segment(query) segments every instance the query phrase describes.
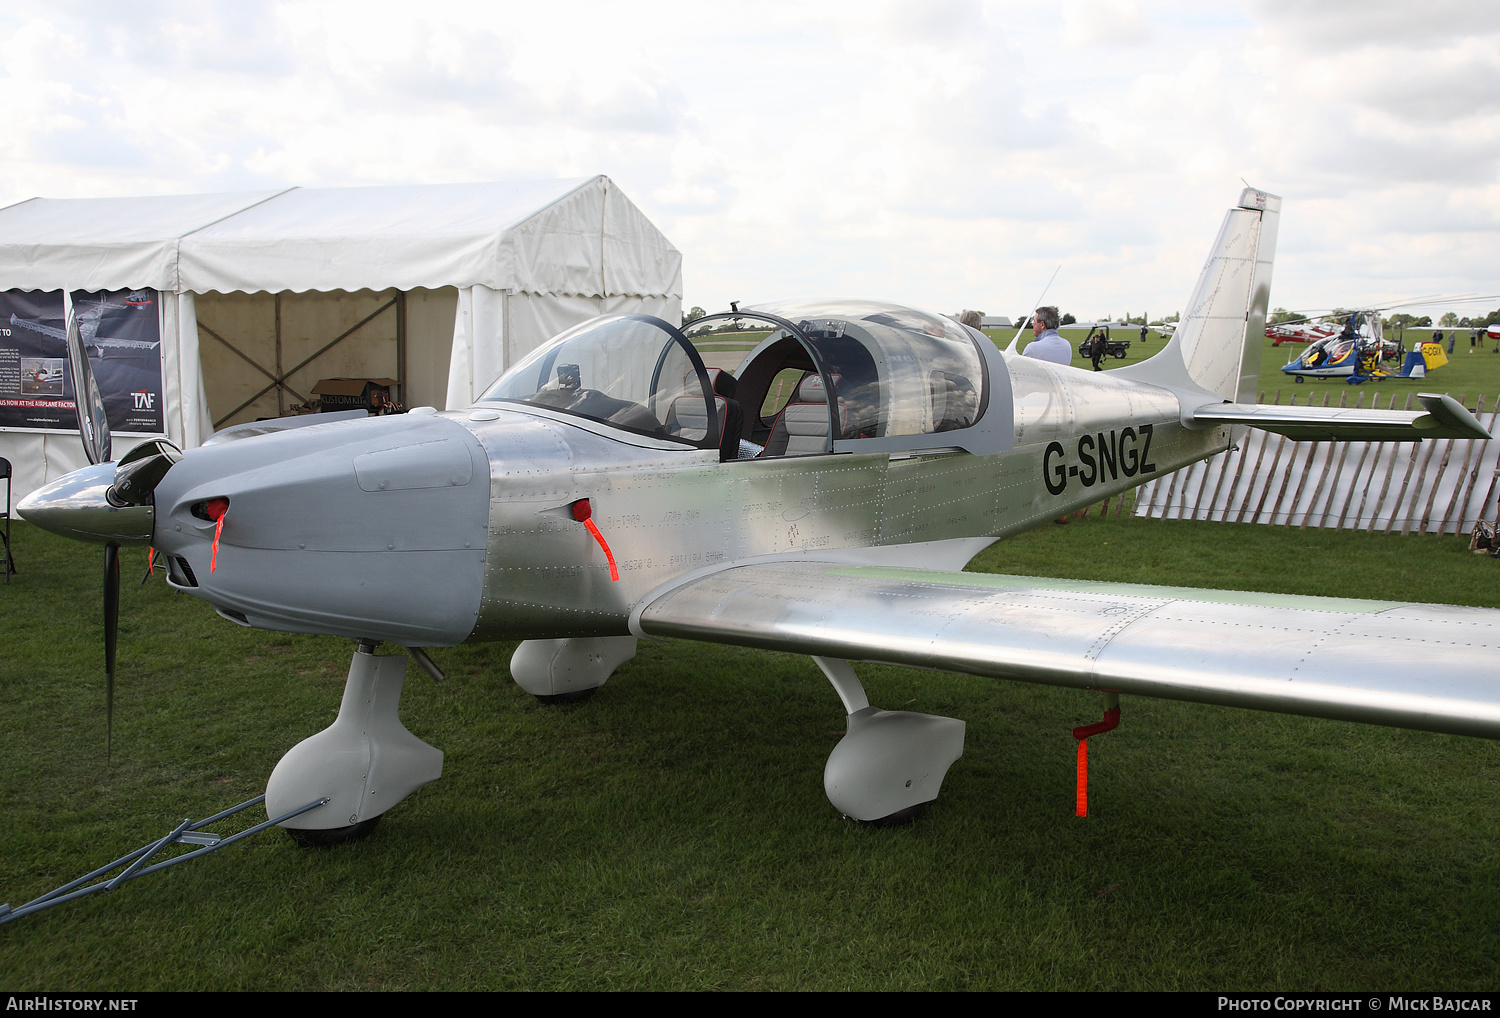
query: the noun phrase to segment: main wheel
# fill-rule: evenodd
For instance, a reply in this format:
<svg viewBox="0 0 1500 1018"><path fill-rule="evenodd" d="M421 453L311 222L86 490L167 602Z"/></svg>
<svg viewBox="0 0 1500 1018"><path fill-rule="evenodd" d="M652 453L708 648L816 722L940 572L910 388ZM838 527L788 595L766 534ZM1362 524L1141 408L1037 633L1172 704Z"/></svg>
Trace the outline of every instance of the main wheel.
<svg viewBox="0 0 1500 1018"><path fill-rule="evenodd" d="M596 692L596 687L558 694L542 695L534 696L538 702L546 704L562 704L580 702L589 698Z"/></svg>
<svg viewBox="0 0 1500 1018"><path fill-rule="evenodd" d="M1127 351L1122 349L1113 352L1113 356L1117 359L1125 359L1127 355Z"/></svg>
<svg viewBox="0 0 1500 1018"><path fill-rule="evenodd" d="M327 847L356 841L370 834L380 819L380 815L354 824L332 829L307 829L285 828L288 835L300 848L316 848Z"/></svg>
<svg viewBox="0 0 1500 1018"><path fill-rule="evenodd" d="M872 827L885 828L901 826L915 821L924 810L926 803L919 803L878 819L859 822Z"/></svg>

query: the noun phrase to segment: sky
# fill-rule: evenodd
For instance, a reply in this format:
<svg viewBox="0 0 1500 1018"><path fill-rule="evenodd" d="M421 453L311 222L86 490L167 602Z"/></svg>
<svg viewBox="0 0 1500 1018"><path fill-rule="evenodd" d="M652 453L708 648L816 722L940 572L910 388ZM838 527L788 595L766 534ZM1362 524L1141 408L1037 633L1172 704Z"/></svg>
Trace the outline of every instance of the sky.
<svg viewBox="0 0 1500 1018"><path fill-rule="evenodd" d="M1045 302L1084 317L1174 313L1184 305L1220 222L1246 182L1284 197L1271 304L1300 310L1389 305L1414 297L1479 295L1473 304L1445 299L1418 312L1500 308L1500 4L1447 0L1289 0L1017 3L976 0L702 3L218 2L101 3L10 0L0 9L0 105L7 113L0 151L0 206L24 199L609 175L684 254L684 307L807 296L857 296L1014 316L1028 308L1057 269Z"/></svg>

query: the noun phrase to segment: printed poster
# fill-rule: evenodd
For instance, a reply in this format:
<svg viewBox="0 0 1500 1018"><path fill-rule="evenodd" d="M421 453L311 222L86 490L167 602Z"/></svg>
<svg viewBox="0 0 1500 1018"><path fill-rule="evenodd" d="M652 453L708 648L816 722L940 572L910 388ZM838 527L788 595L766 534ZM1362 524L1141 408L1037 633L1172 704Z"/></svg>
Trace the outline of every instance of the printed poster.
<svg viewBox="0 0 1500 1018"><path fill-rule="evenodd" d="M103 401L111 431L164 434L162 359L158 294L155 290L120 290L94 293L79 291L72 295L82 338ZM71 373L68 366L62 291L8 291L0 291L0 428L78 431Z"/></svg>

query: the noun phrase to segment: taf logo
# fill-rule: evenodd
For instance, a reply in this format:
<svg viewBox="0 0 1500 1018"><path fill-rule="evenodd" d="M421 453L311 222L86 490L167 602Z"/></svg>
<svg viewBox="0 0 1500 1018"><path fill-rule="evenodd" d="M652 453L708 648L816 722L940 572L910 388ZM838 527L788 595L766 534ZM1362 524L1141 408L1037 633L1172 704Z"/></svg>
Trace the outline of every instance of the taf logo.
<svg viewBox="0 0 1500 1018"><path fill-rule="evenodd" d="M1066 463L1066 450L1062 444L1054 441L1047 446L1043 460L1044 481L1049 492L1059 496L1066 490L1070 478L1077 478L1086 488L1107 480L1117 480L1121 474L1130 477L1155 471L1156 467L1148 459L1154 425L1146 424L1137 429L1129 427L1116 431L1081 435L1077 441L1077 466Z"/></svg>
<svg viewBox="0 0 1500 1018"><path fill-rule="evenodd" d="M140 390L131 393L133 400L133 408L136 410L150 410L154 409L154 394L148 391Z"/></svg>

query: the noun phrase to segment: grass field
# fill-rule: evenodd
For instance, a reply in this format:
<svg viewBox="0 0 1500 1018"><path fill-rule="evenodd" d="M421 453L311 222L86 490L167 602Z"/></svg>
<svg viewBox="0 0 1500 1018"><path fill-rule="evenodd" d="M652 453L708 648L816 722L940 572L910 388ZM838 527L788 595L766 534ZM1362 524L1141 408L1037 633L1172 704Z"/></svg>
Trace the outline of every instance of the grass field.
<svg viewBox="0 0 1500 1018"><path fill-rule="evenodd" d="M822 795L822 764L844 729L838 700L808 658L672 641L646 644L593 698L577 705L543 707L508 680L509 644L435 651L449 678L439 686L412 668L401 713L407 726L446 753L445 776L391 811L368 840L333 850L304 852L277 831L119 890L0 927L0 985L8 989L927 988L1492 989L1500 981L1499 746L1483 741L1127 697L1120 730L1091 741L1091 817L1072 816L1074 725L1097 719L1098 700L1080 692L878 666L860 668L874 704L964 717L969 740L939 799L915 825L883 831L841 820ZM346 641L256 632L219 620L203 602L126 580L113 763L104 762L98 551L20 525L14 538L22 572L0 591L0 770L0 900L17 904L172 828L259 793L280 754L333 719L352 646ZM1498 564L1468 554L1462 540L1092 517L997 544L973 567L1011 572L1500 605ZM139 575L144 556L127 552L125 573Z"/></svg>

